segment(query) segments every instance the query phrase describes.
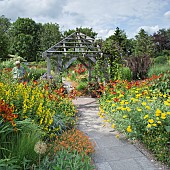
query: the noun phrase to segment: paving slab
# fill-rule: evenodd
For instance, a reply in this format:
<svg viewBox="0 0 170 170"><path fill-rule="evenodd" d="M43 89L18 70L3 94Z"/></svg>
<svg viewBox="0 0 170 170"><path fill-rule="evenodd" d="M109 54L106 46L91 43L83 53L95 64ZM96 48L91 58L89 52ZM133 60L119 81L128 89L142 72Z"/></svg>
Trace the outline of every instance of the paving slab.
<svg viewBox="0 0 170 170"><path fill-rule="evenodd" d="M99 104L98 104L96 99L93 98L83 97L79 98L75 99L77 100L73 100L73 102L77 107L79 116L78 127L81 130L95 143L95 152L93 155L93 159L95 164L96 170L158 170L161 169L157 166L148 158L136 147L125 140L119 139L116 138L116 134L115 132L108 123L104 122L98 115L99 109Z"/></svg>

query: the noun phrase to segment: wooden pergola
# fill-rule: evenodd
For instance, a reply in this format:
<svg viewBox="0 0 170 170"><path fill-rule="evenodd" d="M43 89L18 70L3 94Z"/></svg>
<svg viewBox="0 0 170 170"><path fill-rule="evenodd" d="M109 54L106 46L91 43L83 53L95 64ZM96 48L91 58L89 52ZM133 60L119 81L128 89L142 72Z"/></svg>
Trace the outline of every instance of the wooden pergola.
<svg viewBox="0 0 170 170"><path fill-rule="evenodd" d="M51 73L51 60L52 58L55 62L55 73L58 74L68 68L74 61L78 60L88 69L89 75L89 81L91 81L91 77L92 77L91 73L92 67L92 63L96 63L96 57L100 55L102 56L103 54L101 51L100 46L95 43L95 39L88 36L80 32L76 31L53 46L44 52L43 52L42 56L46 58L47 62L47 76L49 77ZM88 64L86 64L87 62L88 60Z"/></svg>

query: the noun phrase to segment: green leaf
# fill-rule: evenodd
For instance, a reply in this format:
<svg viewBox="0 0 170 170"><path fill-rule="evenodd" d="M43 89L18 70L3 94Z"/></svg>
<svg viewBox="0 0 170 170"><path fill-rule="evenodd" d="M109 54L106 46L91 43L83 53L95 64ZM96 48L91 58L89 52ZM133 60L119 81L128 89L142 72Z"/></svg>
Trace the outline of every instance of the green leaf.
<svg viewBox="0 0 170 170"><path fill-rule="evenodd" d="M165 126L166 131L169 132L170 132L170 126Z"/></svg>

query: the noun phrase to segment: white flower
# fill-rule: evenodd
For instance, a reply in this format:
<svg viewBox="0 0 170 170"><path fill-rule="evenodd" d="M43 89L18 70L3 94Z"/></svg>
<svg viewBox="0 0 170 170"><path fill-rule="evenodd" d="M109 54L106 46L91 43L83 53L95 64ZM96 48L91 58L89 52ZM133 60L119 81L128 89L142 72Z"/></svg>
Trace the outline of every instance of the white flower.
<svg viewBox="0 0 170 170"><path fill-rule="evenodd" d="M47 144L41 141L39 141L35 144L34 149L34 151L38 154L44 154L46 152L47 148Z"/></svg>

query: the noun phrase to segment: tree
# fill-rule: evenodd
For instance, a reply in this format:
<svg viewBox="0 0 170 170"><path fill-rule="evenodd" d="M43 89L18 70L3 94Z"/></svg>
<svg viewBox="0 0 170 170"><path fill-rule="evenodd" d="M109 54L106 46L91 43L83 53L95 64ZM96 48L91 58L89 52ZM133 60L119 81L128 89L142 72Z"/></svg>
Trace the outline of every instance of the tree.
<svg viewBox="0 0 170 170"><path fill-rule="evenodd" d="M39 35L38 37L40 31L41 25L36 23L36 22L31 19L27 18L18 18L12 25L10 32L11 37L11 47L10 49L12 54L16 54L22 57L28 61L35 61L37 57L40 43L39 39Z"/></svg>
<svg viewBox="0 0 170 170"><path fill-rule="evenodd" d="M136 40L135 47L135 54L133 55L138 56L147 56L152 57L153 55L154 45L152 36L150 36L146 33L144 29L141 29L137 35L135 36Z"/></svg>
<svg viewBox="0 0 170 170"><path fill-rule="evenodd" d="M133 53L132 52L132 56L128 57L127 56L128 65L131 70L133 74L133 79L145 79L147 77L147 73L150 66L151 62L150 58L153 56L154 52L154 46L152 37L147 34L144 29L141 29L138 34L138 35L135 36L136 40L135 41L135 46L134 44L135 49Z"/></svg>
<svg viewBox="0 0 170 170"><path fill-rule="evenodd" d="M9 38L7 34L9 28L11 23L10 24L10 20L7 18L4 17L6 16L1 16L0 19L0 58L3 60L7 57L8 53L9 45L8 41L9 43Z"/></svg>
<svg viewBox="0 0 170 170"><path fill-rule="evenodd" d="M107 61L108 65L110 65L110 78L113 80L117 79L119 75L119 67L122 60L122 57L127 55L128 51L127 46L127 38L125 32L117 27L115 31L114 35L112 35L108 38L105 41L102 45L102 50L104 54L108 58Z"/></svg>
<svg viewBox="0 0 170 170"><path fill-rule="evenodd" d="M42 27L40 35L40 43L41 41L40 46L42 51L44 51L51 47L53 45L54 45L60 41L62 37L62 35L59 29L59 25L55 23L56 24L51 23L47 23L43 25L42 26Z"/></svg>
<svg viewBox="0 0 170 170"><path fill-rule="evenodd" d="M69 30L64 32L64 37L66 37L75 32L76 31L80 32L92 38L95 38L97 35L97 33L92 30L94 29L90 28L85 28L79 27L81 28L76 28L75 30L73 29L69 29Z"/></svg>
<svg viewBox="0 0 170 170"><path fill-rule="evenodd" d="M163 51L170 50L170 29L160 29L158 32L153 34L153 39L155 46L155 52L157 56L160 55L164 55L163 53L165 52Z"/></svg>

